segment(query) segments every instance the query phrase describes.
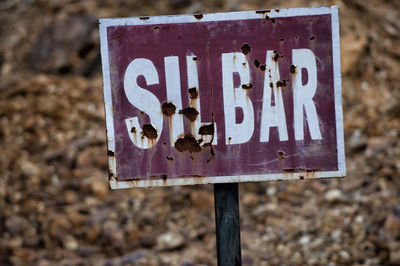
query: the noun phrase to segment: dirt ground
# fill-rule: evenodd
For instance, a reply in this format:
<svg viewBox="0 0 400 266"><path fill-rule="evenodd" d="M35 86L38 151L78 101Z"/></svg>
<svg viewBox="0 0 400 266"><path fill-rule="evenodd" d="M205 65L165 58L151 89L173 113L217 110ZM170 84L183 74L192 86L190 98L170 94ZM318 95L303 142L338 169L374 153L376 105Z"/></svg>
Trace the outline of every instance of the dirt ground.
<svg viewBox="0 0 400 266"><path fill-rule="evenodd" d="M400 265L400 0L305 1L284 0L222 0L83 1L63 0L59 1L3 0L0 5L0 265L216 265L216 248L212 185L109 191L107 181L106 142L97 20L101 17L134 16L266 9L330 5L339 5L340 11L344 118L347 164L347 177L343 179L283 182L240 183L240 204L243 265Z"/></svg>

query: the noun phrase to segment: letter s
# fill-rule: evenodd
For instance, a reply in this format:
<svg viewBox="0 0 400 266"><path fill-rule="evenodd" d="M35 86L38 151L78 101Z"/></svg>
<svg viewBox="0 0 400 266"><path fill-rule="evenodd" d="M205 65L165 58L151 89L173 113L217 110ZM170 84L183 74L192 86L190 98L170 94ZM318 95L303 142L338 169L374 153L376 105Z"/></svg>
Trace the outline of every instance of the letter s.
<svg viewBox="0 0 400 266"><path fill-rule="evenodd" d="M136 58L127 67L124 78L124 91L127 98L133 106L149 115L151 124L157 132L156 137L151 139L144 136L142 128L140 126L138 117L133 117L125 119L125 121L130 138L134 144L140 148L145 149L153 147L159 139L161 134L163 122L163 117L160 108L160 103L157 97L151 92L140 87L137 83L137 78L142 75L145 78L147 85L151 85L158 84L159 82L157 71L152 61L142 58Z"/></svg>

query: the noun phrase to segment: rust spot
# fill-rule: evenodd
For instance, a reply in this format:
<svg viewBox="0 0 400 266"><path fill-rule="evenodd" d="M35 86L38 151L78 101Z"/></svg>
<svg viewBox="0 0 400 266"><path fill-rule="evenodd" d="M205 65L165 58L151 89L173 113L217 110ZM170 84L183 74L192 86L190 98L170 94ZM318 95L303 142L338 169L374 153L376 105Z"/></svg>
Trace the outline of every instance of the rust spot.
<svg viewBox="0 0 400 266"><path fill-rule="evenodd" d="M249 44L246 43L242 45L241 49L243 53L243 54L247 55L251 50L251 46L250 48Z"/></svg>
<svg viewBox="0 0 400 266"><path fill-rule="evenodd" d="M295 74L296 72L296 66L295 65L291 65L290 68L290 73Z"/></svg>
<svg viewBox="0 0 400 266"><path fill-rule="evenodd" d="M274 54L273 59L276 63L277 62L280 56L278 52L276 51L274 51Z"/></svg>
<svg viewBox="0 0 400 266"><path fill-rule="evenodd" d="M144 16L139 18L141 19L139 20L147 20L151 18L148 16Z"/></svg>
<svg viewBox="0 0 400 266"><path fill-rule="evenodd" d="M284 81L277 81L276 84L277 87L286 87L286 80L282 80Z"/></svg>
<svg viewBox="0 0 400 266"><path fill-rule="evenodd" d="M160 29L160 27L156 25L157 26L153 26L154 31L155 30Z"/></svg>
<svg viewBox="0 0 400 266"><path fill-rule="evenodd" d="M315 36L311 36L309 39L311 40L315 40Z"/></svg>
<svg viewBox="0 0 400 266"><path fill-rule="evenodd" d="M280 38L281 43L282 42L286 40L284 38Z"/></svg>
<svg viewBox="0 0 400 266"><path fill-rule="evenodd" d="M278 159L281 160L285 160L286 158L286 154L282 151L278 151Z"/></svg>
<svg viewBox="0 0 400 266"><path fill-rule="evenodd" d="M162 113L167 116L170 116L174 114L176 110L176 106L172 103L170 102L166 102L161 105Z"/></svg>
<svg viewBox="0 0 400 266"><path fill-rule="evenodd" d="M194 14L194 17L199 20L201 20L203 18L203 14Z"/></svg>
<svg viewBox="0 0 400 266"><path fill-rule="evenodd" d="M115 156L114 152L110 150L108 150L107 153L108 156L113 157Z"/></svg>
<svg viewBox="0 0 400 266"><path fill-rule="evenodd" d="M132 127L130 132L136 134L136 128L134 127Z"/></svg>
<svg viewBox="0 0 400 266"><path fill-rule="evenodd" d="M191 152L196 152L196 153L201 151L201 148L199 144L194 137L190 134L186 134L184 137L178 138L174 145L175 148L180 152L188 151Z"/></svg>
<svg viewBox="0 0 400 266"><path fill-rule="evenodd" d="M260 61L256 59L254 60L254 64L256 67L257 69L260 65Z"/></svg>
<svg viewBox="0 0 400 266"><path fill-rule="evenodd" d="M190 98L192 99L196 99L198 96L198 92L196 88L194 86L193 88L189 88L188 90Z"/></svg>
<svg viewBox="0 0 400 266"><path fill-rule="evenodd" d="M170 161L174 160L173 157L167 156L166 155L166 159Z"/></svg>
<svg viewBox="0 0 400 266"><path fill-rule="evenodd" d="M150 139L154 139L157 138L157 132L155 128L150 124L145 124L143 127L143 135Z"/></svg>
<svg viewBox="0 0 400 266"><path fill-rule="evenodd" d="M265 71L266 69L266 65L261 65L260 68L260 70Z"/></svg>
<svg viewBox="0 0 400 266"><path fill-rule="evenodd" d="M210 124L201 126L198 133L201 135L213 135L214 133L214 124L212 123Z"/></svg>
<svg viewBox="0 0 400 266"><path fill-rule="evenodd" d="M179 111L179 114L182 114L191 121L195 121L199 113L195 108L191 107L186 107L188 108L185 108Z"/></svg>
<svg viewBox="0 0 400 266"><path fill-rule="evenodd" d="M252 83L247 83L249 84L242 84L242 88L245 89L250 89L254 86L253 85Z"/></svg>

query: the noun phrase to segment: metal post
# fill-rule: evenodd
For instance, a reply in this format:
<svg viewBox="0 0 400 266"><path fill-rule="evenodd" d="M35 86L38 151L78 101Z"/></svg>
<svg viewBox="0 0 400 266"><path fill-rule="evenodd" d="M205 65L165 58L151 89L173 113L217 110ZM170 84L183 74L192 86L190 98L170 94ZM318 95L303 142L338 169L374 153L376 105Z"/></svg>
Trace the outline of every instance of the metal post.
<svg viewBox="0 0 400 266"><path fill-rule="evenodd" d="M240 228L239 212L238 183L225 183L221 184L214 184L215 211L216 229L217 251L218 266L238 266L242 265L241 258Z"/></svg>

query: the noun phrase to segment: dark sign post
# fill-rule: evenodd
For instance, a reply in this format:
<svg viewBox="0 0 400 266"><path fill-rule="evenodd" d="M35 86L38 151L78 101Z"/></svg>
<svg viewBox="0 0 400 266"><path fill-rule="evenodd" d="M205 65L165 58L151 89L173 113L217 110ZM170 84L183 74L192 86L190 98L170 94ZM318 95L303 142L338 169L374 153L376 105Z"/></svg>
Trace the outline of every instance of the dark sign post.
<svg viewBox="0 0 400 266"><path fill-rule="evenodd" d="M327 7L272 10L211 14L110 19L100 19L100 33L108 146L109 180L112 189L214 183L219 264L240 263L240 243L237 182L341 177L345 175L345 166L341 94L338 7ZM228 241L233 250L225 248Z"/></svg>

